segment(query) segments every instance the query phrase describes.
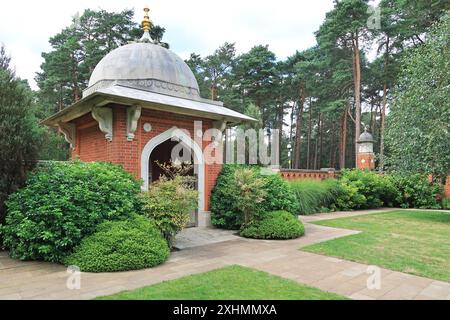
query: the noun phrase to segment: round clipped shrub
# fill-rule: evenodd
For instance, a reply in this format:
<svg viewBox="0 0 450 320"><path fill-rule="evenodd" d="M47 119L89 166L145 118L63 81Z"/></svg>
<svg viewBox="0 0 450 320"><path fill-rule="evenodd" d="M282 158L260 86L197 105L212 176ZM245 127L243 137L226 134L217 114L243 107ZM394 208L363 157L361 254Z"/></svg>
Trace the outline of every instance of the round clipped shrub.
<svg viewBox="0 0 450 320"><path fill-rule="evenodd" d="M247 238L264 239L293 239L302 236L305 232L303 224L291 213L284 211L274 211L265 214L261 219L255 220L248 225L243 227L240 232L240 235Z"/></svg>
<svg viewBox="0 0 450 320"><path fill-rule="evenodd" d="M220 174L217 180L211 196L211 220L213 225L219 228L237 230L243 225L243 216L240 212L238 197L240 196L236 191L235 171L241 168L251 168L256 171L256 176L264 179L265 196L263 201L257 206L257 210L254 214L255 217L268 211L283 210L294 213L298 212L298 205L295 196L288 183L277 174L262 174L261 167L255 166L233 165L224 165Z"/></svg>
<svg viewBox="0 0 450 320"><path fill-rule="evenodd" d="M79 267L81 271L90 272L112 272L141 269L156 266L166 261L169 256L170 252L168 245L153 222L144 217L137 215L130 219L122 221L108 221L99 225L97 229L98 231L82 240L81 244L75 248L74 252L64 260L65 264Z"/></svg>
<svg viewBox="0 0 450 320"><path fill-rule="evenodd" d="M84 163L77 161L73 162L48 163L39 167L28 179L25 187L11 195L7 203L8 210L5 224L0 230L4 237L4 245L9 250L11 257L26 260L41 260L53 262L61 262L81 241L84 237L93 233L99 223L108 220L116 220L125 219L138 210L139 206L137 196L140 192L140 182L135 179L121 167L107 163Z"/></svg>

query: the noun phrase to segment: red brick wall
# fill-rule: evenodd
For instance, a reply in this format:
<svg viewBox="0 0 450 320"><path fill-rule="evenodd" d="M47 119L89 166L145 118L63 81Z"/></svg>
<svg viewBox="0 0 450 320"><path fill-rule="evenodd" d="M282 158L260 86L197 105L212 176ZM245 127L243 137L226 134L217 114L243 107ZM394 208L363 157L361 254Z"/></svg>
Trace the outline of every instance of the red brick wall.
<svg viewBox="0 0 450 320"><path fill-rule="evenodd" d="M141 155L144 147L151 139L160 134L175 126L179 128L188 130L193 139L194 121L202 121L204 131L212 127L212 121L208 119L202 119L160 111L143 109L133 141L128 141L126 135L126 107L118 105L111 105L113 108L113 138L112 142L108 142L105 138L104 134L99 130L98 123L94 120L90 114L81 117L73 122L77 125L77 141L76 148L72 153L72 158L78 157L83 161L107 161L121 165L128 171L134 174L136 178L140 178L141 172ZM210 195L222 166L218 164L205 165L205 208L209 209L209 201ZM143 124L147 122L152 125L152 130L148 132L143 131ZM203 149L210 143L205 141L201 147Z"/></svg>
<svg viewBox="0 0 450 320"><path fill-rule="evenodd" d="M294 170L281 169L280 171L280 175L286 180L300 180L304 179L323 180L330 178L334 178L335 176L335 171L324 171L312 170L308 170L292 169Z"/></svg>
<svg viewBox="0 0 450 320"><path fill-rule="evenodd" d="M450 198L450 173L446 178L446 183L444 187L444 197L446 198Z"/></svg>
<svg viewBox="0 0 450 320"><path fill-rule="evenodd" d="M104 134L100 131L98 127L98 123L94 120L90 114L88 114L72 122L76 124L76 148L72 152L72 159L78 158L82 161L106 161L108 157L107 156L107 142L104 138Z"/></svg>

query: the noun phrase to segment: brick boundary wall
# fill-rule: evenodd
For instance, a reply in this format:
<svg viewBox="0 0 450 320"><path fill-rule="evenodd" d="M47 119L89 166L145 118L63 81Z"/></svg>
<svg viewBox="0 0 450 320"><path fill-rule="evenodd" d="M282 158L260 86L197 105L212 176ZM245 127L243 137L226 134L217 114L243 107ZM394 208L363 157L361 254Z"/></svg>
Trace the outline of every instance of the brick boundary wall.
<svg viewBox="0 0 450 320"><path fill-rule="evenodd" d="M446 178L446 182L444 186L444 198L450 198L450 173Z"/></svg>
<svg viewBox="0 0 450 320"><path fill-rule="evenodd" d="M324 180L330 178L334 178L338 175L339 171L329 170L315 170L293 169L280 169L280 174L282 178L289 181L292 180L303 180L307 179L320 180ZM450 198L450 173L446 178L443 194L443 198ZM429 175L429 181L432 182L432 177Z"/></svg>
<svg viewBox="0 0 450 320"><path fill-rule="evenodd" d="M331 178L335 178L337 173L335 170L314 170L292 169L280 169L280 175L286 180L300 180L304 179L323 180Z"/></svg>

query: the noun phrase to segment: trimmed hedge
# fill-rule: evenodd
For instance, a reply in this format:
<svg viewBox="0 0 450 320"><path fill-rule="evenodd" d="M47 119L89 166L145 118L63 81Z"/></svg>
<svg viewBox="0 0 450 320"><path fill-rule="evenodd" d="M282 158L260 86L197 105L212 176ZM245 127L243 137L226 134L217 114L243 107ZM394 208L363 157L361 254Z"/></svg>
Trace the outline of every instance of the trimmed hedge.
<svg viewBox="0 0 450 320"><path fill-rule="evenodd" d="M168 245L153 222L141 216L136 215L131 219L124 221L108 221L103 223L98 226L98 231L82 240L81 243L70 256L65 259L65 264L79 267L81 271L90 272L112 272L141 269L156 266L166 261L169 256L170 252Z"/></svg>
<svg viewBox="0 0 450 320"><path fill-rule="evenodd" d="M0 226L0 230L4 237L4 245L10 252L11 257L23 260L41 260L53 262L61 262L81 241L84 237L93 233L99 223L109 220L118 220L127 218L133 213L139 211L139 203L136 196L140 193L140 182L135 180L133 176L125 171L122 167L106 163L84 163L77 161L64 163L62 162L45 164L29 176L24 188L11 195L7 203L8 210L5 226Z"/></svg>
<svg viewBox="0 0 450 320"><path fill-rule="evenodd" d="M248 225L243 227L240 232L240 235L247 238L264 239L293 239L304 235L305 231L303 224L291 213L284 211L274 211L265 214L261 219L255 220Z"/></svg>
<svg viewBox="0 0 450 320"><path fill-rule="evenodd" d="M257 166L231 165L224 165L212 192L211 201L211 220L213 225L217 227L226 229L237 230L242 226L243 220L242 214L239 213L238 205L236 199L240 196L233 191L236 190L235 183L235 171L239 168L252 168L256 172L258 177L262 177L265 181L265 185L266 195L264 201L258 205L258 209L254 214L255 218L267 211L283 210L294 213L298 212L298 205L295 196L288 183L277 174L273 174L265 175L261 173L261 168Z"/></svg>

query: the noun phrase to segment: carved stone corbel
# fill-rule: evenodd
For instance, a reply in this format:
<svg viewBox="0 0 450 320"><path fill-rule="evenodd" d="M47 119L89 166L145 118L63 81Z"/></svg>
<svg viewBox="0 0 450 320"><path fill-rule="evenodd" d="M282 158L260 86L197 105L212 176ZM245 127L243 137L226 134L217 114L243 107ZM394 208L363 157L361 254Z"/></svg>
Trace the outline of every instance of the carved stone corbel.
<svg viewBox="0 0 450 320"><path fill-rule="evenodd" d="M113 137L113 113L112 109L113 108L96 106L92 108L92 116L99 124L99 129L105 134L105 138L109 141L111 142Z"/></svg>
<svg viewBox="0 0 450 320"><path fill-rule="evenodd" d="M213 121L213 128L219 130L222 134L226 128L227 124L227 122L223 120L219 120L217 121Z"/></svg>
<svg viewBox="0 0 450 320"><path fill-rule="evenodd" d="M61 133L62 132L64 136L66 141L69 143L71 148L75 150L76 144L76 125L71 123L58 122L58 126Z"/></svg>
<svg viewBox="0 0 450 320"><path fill-rule="evenodd" d="M127 139L128 141L132 141L134 139L136 130L137 129L138 121L141 115L141 110L142 110L141 106L132 106L127 108L127 113L126 111L127 117Z"/></svg>

